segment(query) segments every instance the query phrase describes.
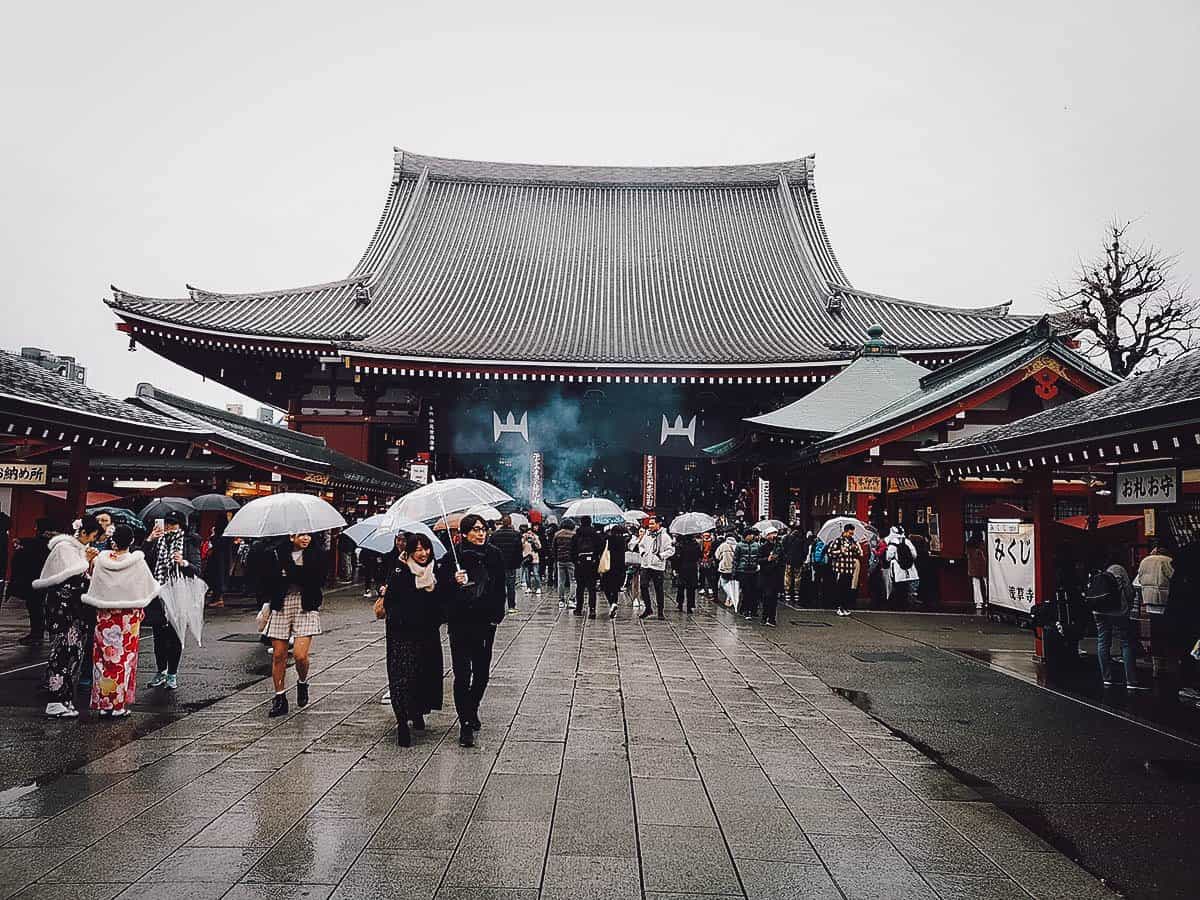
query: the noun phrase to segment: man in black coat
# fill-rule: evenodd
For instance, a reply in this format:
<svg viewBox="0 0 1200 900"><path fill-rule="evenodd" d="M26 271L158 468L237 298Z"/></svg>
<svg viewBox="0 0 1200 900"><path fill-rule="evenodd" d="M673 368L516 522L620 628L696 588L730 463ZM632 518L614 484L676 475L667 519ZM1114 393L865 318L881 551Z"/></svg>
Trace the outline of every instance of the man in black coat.
<svg viewBox="0 0 1200 900"><path fill-rule="evenodd" d="M573 614L580 617L583 613L584 592L588 592L589 618L596 619L598 565L604 542L602 535L593 527L589 516L583 516L571 542L571 557L575 567L576 585L576 600Z"/></svg>
<svg viewBox="0 0 1200 900"><path fill-rule="evenodd" d="M37 519L35 537L21 539L13 556L11 578L7 592L24 600L30 620L30 633L17 641L20 645L37 647L43 643L45 632L44 592L32 589L32 582L39 577L48 555L48 541L58 531L49 519Z"/></svg>
<svg viewBox="0 0 1200 900"><path fill-rule="evenodd" d="M516 574L522 563L522 546L521 535L512 527L512 519L510 515L503 515L500 526L490 536L487 542L500 551L504 567L504 584L507 607L512 610L516 610Z"/></svg>
<svg viewBox="0 0 1200 900"><path fill-rule="evenodd" d="M488 680L496 627L505 617L505 564L499 548L487 543L487 525L480 516L472 514L463 517L459 527L463 540L456 551L443 557L438 578L448 585L446 614L454 678L454 700L461 727L459 740L460 746L471 747L474 743L473 733L481 728L478 711Z"/></svg>

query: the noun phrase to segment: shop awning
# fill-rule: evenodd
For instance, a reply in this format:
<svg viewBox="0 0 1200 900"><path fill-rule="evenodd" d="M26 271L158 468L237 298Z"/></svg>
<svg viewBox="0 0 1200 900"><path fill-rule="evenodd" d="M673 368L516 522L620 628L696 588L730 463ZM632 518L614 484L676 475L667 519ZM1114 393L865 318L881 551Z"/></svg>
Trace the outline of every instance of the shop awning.
<svg viewBox="0 0 1200 900"><path fill-rule="evenodd" d="M1140 515L1113 514L1097 516L1097 530L1140 521L1144 518ZM1081 530L1088 530L1088 515L1078 515L1056 520L1060 524Z"/></svg>

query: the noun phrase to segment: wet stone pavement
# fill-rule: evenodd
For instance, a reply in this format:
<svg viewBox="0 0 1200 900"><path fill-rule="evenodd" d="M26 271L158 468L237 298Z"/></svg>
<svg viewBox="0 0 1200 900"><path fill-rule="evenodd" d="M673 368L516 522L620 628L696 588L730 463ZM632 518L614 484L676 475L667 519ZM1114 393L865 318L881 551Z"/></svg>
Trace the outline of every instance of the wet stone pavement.
<svg viewBox="0 0 1200 900"><path fill-rule="evenodd" d="M756 627L703 603L698 614L638 623L624 606L617 621L574 619L549 599L530 600L501 627L475 749L459 748L447 677L446 706L410 749L397 747L391 709L379 703L384 681L382 626L328 634L315 643L311 705L284 718L268 720L269 680L255 683L35 789L7 791L0 812L0 898L272 898L572 898L952 898L1111 897L1100 883L824 684Z"/></svg>

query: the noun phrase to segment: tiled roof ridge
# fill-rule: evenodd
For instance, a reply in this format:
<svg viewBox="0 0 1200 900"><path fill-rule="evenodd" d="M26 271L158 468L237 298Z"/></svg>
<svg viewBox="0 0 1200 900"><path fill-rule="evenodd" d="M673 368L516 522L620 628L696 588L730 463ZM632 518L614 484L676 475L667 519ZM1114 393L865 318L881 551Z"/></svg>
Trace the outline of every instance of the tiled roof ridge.
<svg viewBox="0 0 1200 900"><path fill-rule="evenodd" d="M783 171L790 183L811 183L815 155L780 161L727 165L689 166L616 166L549 164L473 160L422 155L395 148L395 178L416 178L426 168L432 180L471 181L529 184L628 187L683 187L764 185L773 183Z"/></svg>
<svg viewBox="0 0 1200 900"><path fill-rule="evenodd" d="M202 417L207 416L251 430L272 436L279 436L280 428L245 416L241 416L164 390L148 383L140 383L137 387L137 397L157 400L183 412ZM318 448L328 449L325 438L285 428L287 438L296 442Z"/></svg>
<svg viewBox="0 0 1200 900"><path fill-rule="evenodd" d="M219 292L200 288L191 284L185 284L187 296L171 297L154 297L137 294L121 289L114 285L110 285L112 299L106 298L104 303L115 308L123 308L123 304L130 302L169 303L187 304L200 303L212 303L261 299L279 299L292 295L300 296L345 287L351 287L369 281L369 275L360 274L341 279L286 288L251 292Z"/></svg>
<svg viewBox="0 0 1200 900"><path fill-rule="evenodd" d="M891 305L936 311L940 313L993 318L1006 318L1014 320L1028 319L1031 323L1043 317L1037 314L1008 315L1013 302L1010 300L984 307L965 307L947 306L930 302L899 298L850 286L850 285L830 282L830 287L832 291L849 295L857 295Z"/></svg>

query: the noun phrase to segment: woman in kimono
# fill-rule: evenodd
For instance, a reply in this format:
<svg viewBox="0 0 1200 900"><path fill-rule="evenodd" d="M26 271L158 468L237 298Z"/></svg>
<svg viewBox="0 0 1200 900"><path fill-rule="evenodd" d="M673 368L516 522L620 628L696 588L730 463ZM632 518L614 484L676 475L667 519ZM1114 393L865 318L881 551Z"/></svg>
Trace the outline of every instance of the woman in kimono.
<svg viewBox="0 0 1200 900"><path fill-rule="evenodd" d="M410 533L405 536L404 549L389 573L383 596L386 624L387 665L391 703L396 717L399 746L411 746L410 723L415 730L424 731L424 715L433 710L442 708L442 686L444 667L441 645L442 598L434 568L433 544L425 534Z"/></svg>
<svg viewBox="0 0 1200 900"><path fill-rule="evenodd" d="M139 634L145 607L158 595L160 586L153 576L141 551L130 551L134 536L132 529L125 525L117 525L109 539L111 549L103 551L94 560L91 582L81 601L96 610L92 660L91 709L113 717L127 716L135 695Z"/></svg>
<svg viewBox="0 0 1200 900"><path fill-rule="evenodd" d="M51 643L47 666L47 685L49 701L45 709L46 716L56 718L73 718L79 716L74 704L85 642L85 615L81 598L86 588L89 570L97 551L90 545L100 536L101 527L95 516L87 515L80 520L75 535L59 534L51 539L48 546L48 556L42 568L40 577L32 582L32 589L45 592L45 608Z"/></svg>

